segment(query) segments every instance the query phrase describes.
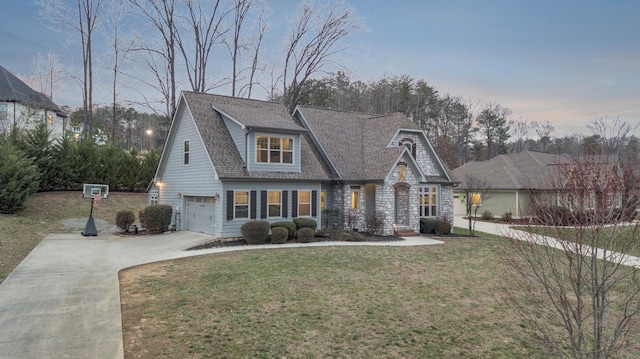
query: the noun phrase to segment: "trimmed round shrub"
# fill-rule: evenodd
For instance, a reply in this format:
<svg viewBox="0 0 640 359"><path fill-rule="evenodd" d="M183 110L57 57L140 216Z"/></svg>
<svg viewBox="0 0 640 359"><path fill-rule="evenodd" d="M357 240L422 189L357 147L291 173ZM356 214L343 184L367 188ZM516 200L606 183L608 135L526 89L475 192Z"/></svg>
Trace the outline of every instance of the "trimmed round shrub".
<svg viewBox="0 0 640 359"><path fill-rule="evenodd" d="M436 227L436 221L435 219L425 218L421 218L420 221L420 232L426 234L431 234L435 233Z"/></svg>
<svg viewBox="0 0 640 359"><path fill-rule="evenodd" d="M268 235L270 228L269 222L265 221L252 221L244 223L241 227L241 232L243 237L248 244L264 244Z"/></svg>
<svg viewBox="0 0 640 359"><path fill-rule="evenodd" d="M485 220L489 220L493 219L493 215L489 210L485 210L482 214L482 219Z"/></svg>
<svg viewBox="0 0 640 359"><path fill-rule="evenodd" d="M296 226L293 222L289 221L281 221L279 222L275 222L270 225L272 230L277 227L283 227L287 229L288 231L288 235L287 239L292 241L295 237Z"/></svg>
<svg viewBox="0 0 640 359"><path fill-rule="evenodd" d="M115 221L117 226L126 232L129 232L129 230L131 226L135 221L135 215L133 211L129 210L122 210L117 212Z"/></svg>
<svg viewBox="0 0 640 359"><path fill-rule="evenodd" d="M144 210L144 218L145 228L147 231L147 233L155 234L162 233L168 230L168 228L171 223L172 211L172 207L169 205L153 205L147 206Z"/></svg>
<svg viewBox="0 0 640 359"><path fill-rule="evenodd" d="M317 222L314 220L310 218L296 218L292 220L295 225L297 230L299 230L302 228L310 228L314 231L316 230L317 226Z"/></svg>
<svg viewBox="0 0 640 359"><path fill-rule="evenodd" d="M286 242L288 238L289 234L289 229L284 227L273 227L271 230L272 233L271 238L271 243L274 244L282 244Z"/></svg>
<svg viewBox="0 0 640 359"><path fill-rule="evenodd" d="M438 235L443 235L450 234L451 230L451 224L445 221L440 220L436 220L435 229L435 234Z"/></svg>
<svg viewBox="0 0 640 359"><path fill-rule="evenodd" d="M312 241L314 237L315 231L314 229L307 227L303 227L299 229L298 229L297 233L299 241L303 243L308 243Z"/></svg>

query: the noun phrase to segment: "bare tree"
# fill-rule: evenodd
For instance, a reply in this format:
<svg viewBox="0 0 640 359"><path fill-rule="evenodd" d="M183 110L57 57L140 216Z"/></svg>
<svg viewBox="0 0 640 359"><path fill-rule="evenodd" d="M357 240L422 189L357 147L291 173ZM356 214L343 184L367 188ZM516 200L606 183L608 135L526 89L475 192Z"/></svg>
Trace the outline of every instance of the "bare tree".
<svg viewBox="0 0 640 359"><path fill-rule="evenodd" d="M201 92L205 92L216 86L207 84L207 67L212 49L214 45L222 43L222 38L229 29L224 23L225 18L232 10L224 9L220 6L224 3L220 0L213 0L213 4L206 4L205 8L210 8L210 11L205 11L200 0L183 0L188 10L188 15L184 17L185 27L191 29L191 33L184 31L174 23L174 32L177 45L186 65L189 82L193 91Z"/></svg>
<svg viewBox="0 0 640 359"><path fill-rule="evenodd" d="M49 21L50 27L55 30L60 30L60 25L64 25L76 31L80 36L82 47L83 71L83 77L78 81L81 85L83 93L84 126L85 136L88 136L92 119L93 103L93 36L99 25L102 19L106 1L102 0L76 0L73 6L66 1L60 0L36 0L40 8L38 14Z"/></svg>
<svg viewBox="0 0 640 359"><path fill-rule="evenodd" d="M552 175L547 186L557 190L546 195L537 194L531 202L531 209L540 223L547 224L548 237L537 234L535 229L530 223L525 231L510 231L506 234L513 239L503 251L505 280L502 292L507 303L515 308L522 319L533 328L543 344L548 346L551 352L559 357L574 358L590 358L635 357L638 353L632 338L637 342L638 316L640 312L640 263L631 261L628 255L637 252L639 235L637 222L632 225L625 224L620 216L620 208L626 206L621 201L624 184L617 164L603 161L596 156L558 166L557 174Z"/></svg>
<svg viewBox="0 0 640 359"><path fill-rule="evenodd" d="M32 75L30 76L17 75L19 78L33 89L47 96L53 101L53 87L63 76L65 72L65 68L59 61L59 57L53 51L49 51L46 56L46 57L40 53L35 55L32 60Z"/></svg>
<svg viewBox="0 0 640 359"><path fill-rule="evenodd" d="M255 77L259 67L258 61L261 44L267 28L267 23L265 15L265 5L255 0L235 0L235 4L233 12L233 19L229 38L225 39L224 42L230 55L232 67L231 82L231 86L232 96L239 96L245 87L248 91L247 97L251 97ZM255 19L256 26L255 29L255 36L245 36L247 26L246 22L248 21L252 10L257 9L257 15ZM243 68L242 59L242 54L248 53L252 52L251 63L248 67ZM240 87L241 75L246 70L250 72L248 81L246 85Z"/></svg>
<svg viewBox="0 0 640 359"><path fill-rule="evenodd" d="M176 77L177 46L176 31L176 0L161 0L157 1L145 0L127 0L133 8L135 13L148 22L160 38L160 43L152 43L157 39L153 36L144 40L132 49L136 54L137 60L151 72L152 79L147 79L134 75L130 75L144 84L149 86L161 93L163 98L162 102L165 106L164 117L171 118L175 111L177 94ZM151 100L138 91L144 97L144 105L152 109L156 108Z"/></svg>
<svg viewBox="0 0 640 359"><path fill-rule="evenodd" d="M618 116L612 117L605 116L594 119L593 121L587 124L587 128L593 133L593 135L600 139L602 151L607 155L618 153L622 150L628 140L629 136L633 135L638 126L638 125L632 128L629 123L628 123Z"/></svg>
<svg viewBox="0 0 640 359"><path fill-rule="evenodd" d="M289 111L292 113L299 102L305 82L314 74L325 71L326 67L333 64L334 55L346 49L347 45L341 45L341 41L348 37L365 29L358 18L354 14L353 9L345 6L340 2L334 2L324 13L319 7L315 7L312 2L305 2L300 7L294 21L286 46L282 75L278 77L282 86L282 98Z"/></svg>
<svg viewBox="0 0 640 359"><path fill-rule="evenodd" d="M465 198L466 214L468 221L469 235L474 236L475 234L475 226L478 216L478 211L481 207L483 202L489 199L490 195L489 191L490 187L489 183L478 177L471 175L466 175L461 186L465 192Z"/></svg>
<svg viewBox="0 0 640 359"><path fill-rule="evenodd" d="M551 141L551 135L555 129L553 125L548 121L542 122L534 121L531 125L534 130L539 138L539 142L541 145L542 152L547 152L547 147Z"/></svg>
<svg viewBox="0 0 640 359"><path fill-rule="evenodd" d="M524 119L521 119L514 121L511 127L511 135L515 140L512 146L512 152L518 153L526 150L526 140L528 139L529 133L531 129L530 125Z"/></svg>
<svg viewBox="0 0 640 359"><path fill-rule="evenodd" d="M113 67L110 69L113 71L112 94L112 118L111 141L115 141L118 126L117 105L117 81L121 66L126 59L127 55L131 48L130 44L123 46L121 37L120 36L120 23L124 13L122 2L124 0L121 0L113 4L112 13L108 20L113 33L110 44L113 52Z"/></svg>

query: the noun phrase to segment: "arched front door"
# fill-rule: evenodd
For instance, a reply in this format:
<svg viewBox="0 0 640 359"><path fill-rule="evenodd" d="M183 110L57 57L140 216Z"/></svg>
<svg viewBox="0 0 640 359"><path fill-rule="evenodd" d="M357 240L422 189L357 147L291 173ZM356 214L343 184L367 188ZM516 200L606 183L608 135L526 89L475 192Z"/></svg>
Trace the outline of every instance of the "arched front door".
<svg viewBox="0 0 640 359"><path fill-rule="evenodd" d="M410 223L410 185L406 183L399 183L394 186L395 188L395 223L398 225L408 226Z"/></svg>

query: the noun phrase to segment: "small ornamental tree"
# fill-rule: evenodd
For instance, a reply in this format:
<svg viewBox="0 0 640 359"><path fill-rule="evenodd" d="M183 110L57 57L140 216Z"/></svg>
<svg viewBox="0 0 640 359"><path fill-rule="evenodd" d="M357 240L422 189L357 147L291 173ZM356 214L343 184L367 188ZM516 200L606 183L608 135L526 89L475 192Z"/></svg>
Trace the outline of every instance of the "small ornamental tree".
<svg viewBox="0 0 640 359"><path fill-rule="evenodd" d="M506 235L512 238L502 252L505 280L501 291L507 304L512 306L555 356L569 358L625 358L638 356L637 332L640 322L640 265L631 261L628 255L640 250L640 232L637 222L631 223L619 219L620 209L635 206L639 203L625 203L623 194L627 191L637 192L638 188L625 188L618 165L609 160L592 156L558 165L556 174L551 175L548 186L557 190L546 195L538 193L530 203L530 209L538 218L539 223L543 223L546 236L535 234L539 227L529 224L526 231L509 231ZM559 212L558 204L564 209Z"/></svg>
<svg viewBox="0 0 640 359"><path fill-rule="evenodd" d="M13 145L11 140L7 138L0 146L0 213L5 214L12 214L24 208L29 197L38 190L40 174L37 167L34 165L32 160L28 158L19 150Z"/></svg>

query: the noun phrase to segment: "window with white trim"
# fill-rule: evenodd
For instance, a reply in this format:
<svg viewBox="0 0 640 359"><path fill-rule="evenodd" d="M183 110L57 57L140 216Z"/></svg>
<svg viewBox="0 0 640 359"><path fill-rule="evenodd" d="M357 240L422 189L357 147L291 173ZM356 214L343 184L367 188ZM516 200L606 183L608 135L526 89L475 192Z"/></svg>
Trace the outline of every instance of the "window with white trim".
<svg viewBox="0 0 640 359"><path fill-rule="evenodd" d="M234 218L238 219L239 218L249 218L249 191L234 191Z"/></svg>
<svg viewBox="0 0 640 359"><path fill-rule="evenodd" d="M425 186L419 188L419 197L420 217L436 217L438 214L437 207L438 209L438 186Z"/></svg>
<svg viewBox="0 0 640 359"><path fill-rule="evenodd" d="M256 136L256 162L261 163L293 164L293 139L286 137L278 137Z"/></svg>
<svg viewBox="0 0 640 359"><path fill-rule="evenodd" d="M189 165L190 161L190 145L189 140L185 140L183 144L183 164L185 165Z"/></svg>
<svg viewBox="0 0 640 359"><path fill-rule="evenodd" d="M298 216L311 216L311 191L298 191Z"/></svg>
<svg viewBox="0 0 640 359"><path fill-rule="evenodd" d="M267 195L267 199L268 217L282 217L281 208L282 205L281 200L281 195L282 195L281 191L269 191Z"/></svg>

